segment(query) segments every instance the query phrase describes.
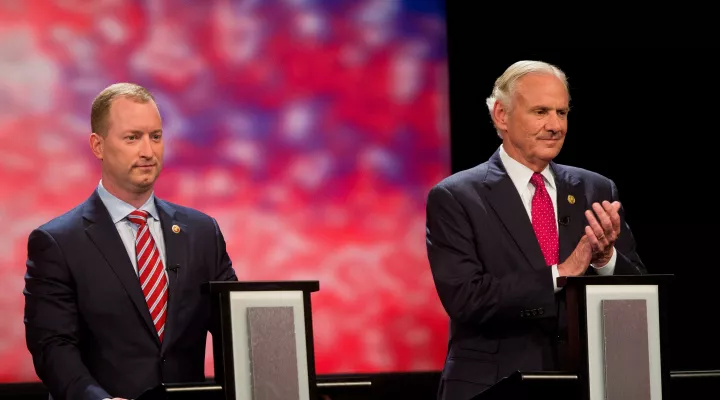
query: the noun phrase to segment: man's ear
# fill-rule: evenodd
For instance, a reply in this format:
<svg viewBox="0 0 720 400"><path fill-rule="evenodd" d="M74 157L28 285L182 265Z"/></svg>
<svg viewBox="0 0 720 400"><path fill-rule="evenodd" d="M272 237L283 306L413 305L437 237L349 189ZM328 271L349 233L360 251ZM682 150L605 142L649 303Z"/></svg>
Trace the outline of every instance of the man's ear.
<svg viewBox="0 0 720 400"><path fill-rule="evenodd" d="M103 161L104 155L104 142L105 138L98 134L93 132L89 138L89 143L92 151L96 158Z"/></svg>
<svg viewBox="0 0 720 400"><path fill-rule="evenodd" d="M507 130L507 121L509 114L509 109L500 101L496 99L493 109L492 117L495 124L498 130L505 131Z"/></svg>

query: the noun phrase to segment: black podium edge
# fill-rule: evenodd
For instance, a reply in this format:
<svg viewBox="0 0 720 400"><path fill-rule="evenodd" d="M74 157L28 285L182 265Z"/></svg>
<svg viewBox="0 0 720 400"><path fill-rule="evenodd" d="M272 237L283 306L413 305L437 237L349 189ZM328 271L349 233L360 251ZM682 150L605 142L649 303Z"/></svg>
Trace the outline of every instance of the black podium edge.
<svg viewBox="0 0 720 400"><path fill-rule="evenodd" d="M234 291L275 291L282 290L293 291L314 292L319 291L319 281L212 281L206 284L206 289L212 294L229 292Z"/></svg>

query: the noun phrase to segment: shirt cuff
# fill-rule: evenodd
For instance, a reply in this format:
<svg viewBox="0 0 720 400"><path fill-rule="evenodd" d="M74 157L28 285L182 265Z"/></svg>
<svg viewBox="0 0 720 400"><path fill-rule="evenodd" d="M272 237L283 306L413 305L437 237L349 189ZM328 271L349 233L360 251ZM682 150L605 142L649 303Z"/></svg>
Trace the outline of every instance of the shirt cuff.
<svg viewBox="0 0 720 400"><path fill-rule="evenodd" d="M592 263L591 265L594 269L598 275L613 275L616 264L617 256L617 251L613 246L613 254L610 260L605 266L601 267L595 267Z"/></svg>
<svg viewBox="0 0 720 400"><path fill-rule="evenodd" d="M554 291L556 293L558 292L562 289L557 287L557 280L559 276L558 268L557 264L551 266Z"/></svg>

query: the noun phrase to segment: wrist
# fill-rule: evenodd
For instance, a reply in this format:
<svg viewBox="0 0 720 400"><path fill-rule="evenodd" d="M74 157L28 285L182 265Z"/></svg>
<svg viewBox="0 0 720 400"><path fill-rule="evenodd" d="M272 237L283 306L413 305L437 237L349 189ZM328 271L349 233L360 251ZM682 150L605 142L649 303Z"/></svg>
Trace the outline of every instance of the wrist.
<svg viewBox="0 0 720 400"><path fill-rule="evenodd" d="M557 267L558 276L569 276L568 269L565 263L560 263L562 264L558 264Z"/></svg>
<svg viewBox="0 0 720 400"><path fill-rule="evenodd" d="M608 264L612 258L612 257L614 253L614 247L610 247L609 251L604 252L597 258L591 261L591 265L595 268L601 268Z"/></svg>

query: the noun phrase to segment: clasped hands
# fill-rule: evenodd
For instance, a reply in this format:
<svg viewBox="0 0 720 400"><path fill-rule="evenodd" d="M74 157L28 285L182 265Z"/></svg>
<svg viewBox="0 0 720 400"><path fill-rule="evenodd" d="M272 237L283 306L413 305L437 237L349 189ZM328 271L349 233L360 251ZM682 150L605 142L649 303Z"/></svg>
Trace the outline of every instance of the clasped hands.
<svg viewBox="0 0 720 400"><path fill-rule="evenodd" d="M558 265L558 272L560 276L576 276L584 274L587 267L591 264L598 268L605 266L613 256L614 244L620 234L621 225L619 213L620 203L616 202L603 201L602 203L592 203L592 210L586 210L585 214L588 224L585 228L585 233L572 253L565 262Z"/></svg>

